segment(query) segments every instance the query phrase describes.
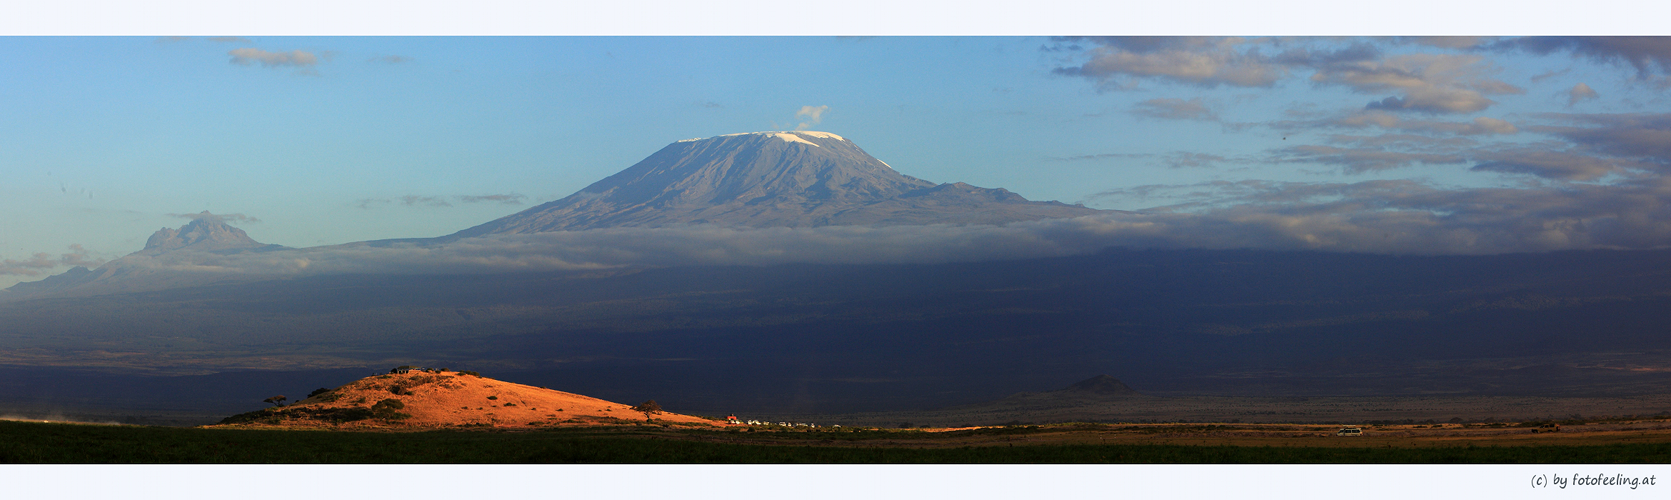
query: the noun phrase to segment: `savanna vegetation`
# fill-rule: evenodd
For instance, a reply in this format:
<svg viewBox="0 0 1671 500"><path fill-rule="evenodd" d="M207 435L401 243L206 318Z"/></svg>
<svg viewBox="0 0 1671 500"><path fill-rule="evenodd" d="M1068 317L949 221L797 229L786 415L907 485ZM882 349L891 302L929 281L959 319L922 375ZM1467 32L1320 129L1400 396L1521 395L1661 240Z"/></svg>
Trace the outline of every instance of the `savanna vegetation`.
<svg viewBox="0 0 1671 500"><path fill-rule="evenodd" d="M1217 463L1671 463L1671 443L1656 442L1573 445L1490 446L1471 443L1423 447L1381 446L1376 440L1350 446L1252 446L1165 444L1071 444L1035 439L1064 429L1032 426L931 433L917 430L851 429L810 432L780 431L699 431L653 425L555 429L513 432L471 429L406 432L360 432L149 427L0 421L0 463L733 463L846 463L891 464L928 463L975 464L1157 463L1162 464Z"/></svg>

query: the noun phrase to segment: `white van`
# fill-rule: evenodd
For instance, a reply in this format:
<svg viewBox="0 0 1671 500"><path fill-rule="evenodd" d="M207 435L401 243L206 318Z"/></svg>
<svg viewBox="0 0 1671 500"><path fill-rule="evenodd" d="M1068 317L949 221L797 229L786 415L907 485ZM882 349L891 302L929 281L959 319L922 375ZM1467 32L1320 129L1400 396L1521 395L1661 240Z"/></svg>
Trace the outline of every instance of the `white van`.
<svg viewBox="0 0 1671 500"><path fill-rule="evenodd" d="M1357 427L1345 427L1337 431L1336 436L1362 436L1362 430Z"/></svg>

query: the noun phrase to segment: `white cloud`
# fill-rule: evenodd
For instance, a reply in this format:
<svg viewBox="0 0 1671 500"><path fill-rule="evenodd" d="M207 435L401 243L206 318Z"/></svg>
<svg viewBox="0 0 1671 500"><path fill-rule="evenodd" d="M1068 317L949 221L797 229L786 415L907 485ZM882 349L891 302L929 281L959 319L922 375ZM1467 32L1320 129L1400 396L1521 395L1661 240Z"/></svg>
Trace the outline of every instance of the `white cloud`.
<svg viewBox="0 0 1671 500"><path fill-rule="evenodd" d="M1582 81L1569 90L1569 101L1568 106L1572 106L1582 101L1596 99L1600 97L1598 93Z"/></svg>
<svg viewBox="0 0 1671 500"><path fill-rule="evenodd" d="M265 67L295 67L304 69L313 67L318 63L319 57L312 53L299 50L295 50L288 52L270 52L255 48L240 48L227 52L232 57L230 63L238 65L249 65L258 63Z"/></svg>
<svg viewBox="0 0 1671 500"><path fill-rule="evenodd" d="M795 115L795 119L802 121L793 129L797 131L807 130L819 124L822 119L822 115L829 110L829 106L825 105L819 106L803 106Z"/></svg>

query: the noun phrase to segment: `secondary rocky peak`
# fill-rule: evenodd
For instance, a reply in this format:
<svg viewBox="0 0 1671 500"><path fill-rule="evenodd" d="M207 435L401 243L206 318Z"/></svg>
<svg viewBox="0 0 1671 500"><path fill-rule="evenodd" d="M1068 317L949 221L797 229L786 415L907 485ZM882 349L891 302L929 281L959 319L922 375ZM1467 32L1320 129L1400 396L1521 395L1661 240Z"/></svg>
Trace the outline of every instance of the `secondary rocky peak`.
<svg viewBox="0 0 1671 500"><path fill-rule="evenodd" d="M207 250L221 250L263 247L268 245L253 240L242 230L228 225L219 217L205 211L195 215L192 221L178 229L164 227L151 236L142 252L157 253L187 248Z"/></svg>

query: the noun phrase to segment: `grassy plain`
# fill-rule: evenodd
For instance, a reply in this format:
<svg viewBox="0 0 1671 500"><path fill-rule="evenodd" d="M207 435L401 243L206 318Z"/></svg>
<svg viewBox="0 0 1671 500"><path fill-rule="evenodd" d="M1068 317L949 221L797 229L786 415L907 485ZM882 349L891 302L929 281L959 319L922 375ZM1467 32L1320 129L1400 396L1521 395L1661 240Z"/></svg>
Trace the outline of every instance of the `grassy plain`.
<svg viewBox="0 0 1671 500"><path fill-rule="evenodd" d="M956 429L929 429L711 430L694 430L644 425L514 431L456 429L362 432L220 428L181 428L0 421L0 463L286 463L309 464L392 463L687 463L751 464L782 463L951 464L1206 463L1671 463L1671 423L1661 420L1567 423L1559 433L1531 433L1532 428L1508 425L1370 426L1363 437L1335 437L1331 426L1276 424L1074 424Z"/></svg>

